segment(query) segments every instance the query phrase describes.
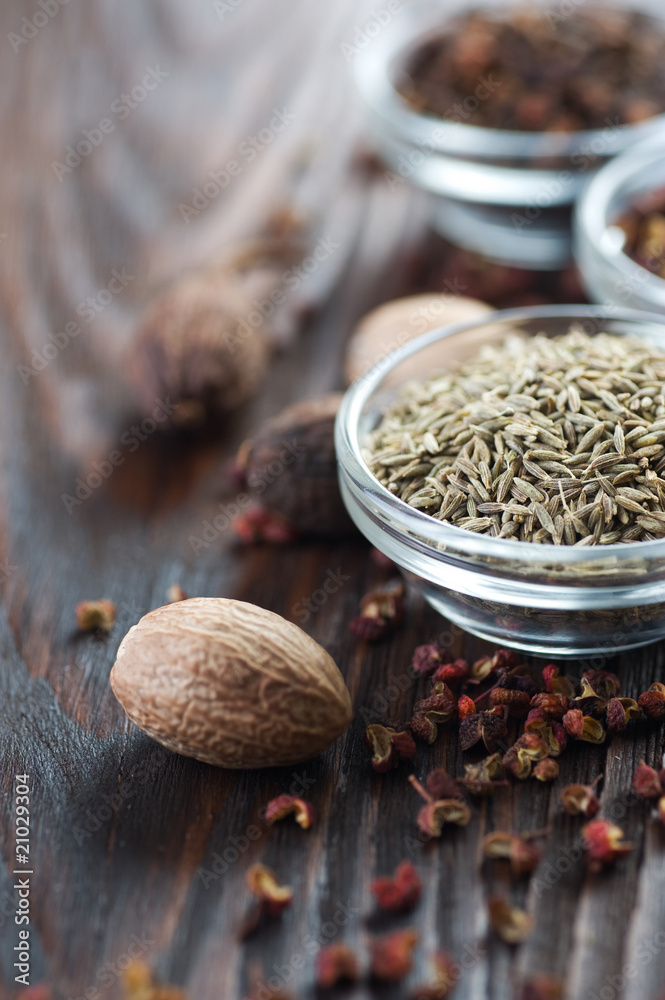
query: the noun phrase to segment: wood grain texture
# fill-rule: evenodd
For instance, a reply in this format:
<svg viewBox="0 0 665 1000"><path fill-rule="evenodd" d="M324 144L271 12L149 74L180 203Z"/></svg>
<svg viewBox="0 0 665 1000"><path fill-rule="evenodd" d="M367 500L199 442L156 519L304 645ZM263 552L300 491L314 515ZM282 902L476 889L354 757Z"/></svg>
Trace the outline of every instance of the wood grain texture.
<svg viewBox="0 0 665 1000"><path fill-rule="evenodd" d="M369 883L411 854L427 888L413 921L423 940L410 985L379 989L365 985L329 996L397 1000L426 975L426 953L443 946L465 964L458 1000L508 1000L526 976L544 971L567 980L566 1000L625 996L625 1000L658 1000L665 979L664 833L627 794L636 761L656 762L663 749L663 729L640 723L632 737L567 752L554 787L528 782L475 806L473 823L425 847L414 841L417 803L404 767L382 777L372 773L361 737L366 721L406 717L427 686L403 683L414 645L440 636L453 654L475 658L486 647L451 627L410 593L406 626L389 642L367 649L346 631L362 594L381 577L361 540L239 548L228 530L196 554L188 540L236 496L223 464L251 428L292 400L341 387L344 343L357 318L377 303L405 292L441 288L458 275L439 240L426 236L427 203L404 184L394 191L360 156L364 131L341 46L377 5L340 0L328 5L307 0L243 0L221 19L209 0L68 3L16 51L9 38L38 6L7 0L0 11L0 102L4 134L0 196L0 314L3 356L0 372L0 758L4 796L0 822L0 995L13 997L13 777L26 771L32 776L32 981L50 983L57 997L119 997L118 971L131 949L138 949L162 979L185 986L195 1000L240 1000L246 993L250 963L260 961L269 980L295 960L294 995L311 1000L316 945L330 939L360 943L372 908ZM346 736L322 757L296 768L232 774L171 754L130 725L110 691L108 676L120 638L145 612L164 603L168 585L177 580L190 595L246 599L296 621L297 603L321 586L329 570L348 578L304 626L341 666L354 701L355 718ZM288 300L287 342L256 402L228 419L218 439L200 442L153 433L133 449L135 417L124 368L137 318L150 294L182 269L219 256L235 240L256 236L285 205L307 221L309 237L339 244L328 260ZM590 780L602 771L604 814L616 815L637 847L632 857L605 876L588 876L575 851L581 823L560 813L557 791L570 780ZM479 841L492 828L529 829L553 825L536 881L513 883L500 863L480 866ZM236 935L249 906L243 882L248 864L261 860L296 890L294 906L241 944ZM294 120L187 224L178 207L272 118L275 108L288 109ZM503 894L533 911L536 931L522 947L512 950L487 934L486 902L491 893ZM306 791L321 817L311 832L285 822L267 831L260 812L269 798L292 787ZM107 640L77 634L73 618L76 601L103 596L116 600L119 620ZM663 675L663 647L658 645L611 661L632 696ZM51 165L109 114L116 128L78 165L59 179ZM123 464L68 513L62 498L118 447ZM413 770L421 776L436 762L460 775L463 761L455 741L446 733L433 749L419 749ZM20 375L55 334L77 318L82 330L36 375ZM156 67L169 75L121 120L111 107ZM76 310L107 286L114 269L133 277L89 323ZM496 285L496 302L521 291L503 279ZM371 919L373 929L409 924ZM629 962L636 973L619 985Z"/></svg>

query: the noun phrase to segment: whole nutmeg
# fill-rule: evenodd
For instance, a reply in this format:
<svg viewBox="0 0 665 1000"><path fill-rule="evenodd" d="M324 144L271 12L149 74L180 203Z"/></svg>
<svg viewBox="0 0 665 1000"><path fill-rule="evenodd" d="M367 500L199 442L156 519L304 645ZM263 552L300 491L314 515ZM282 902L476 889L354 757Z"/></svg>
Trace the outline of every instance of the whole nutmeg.
<svg viewBox="0 0 665 1000"><path fill-rule="evenodd" d="M396 299L383 304L366 315L354 331L348 344L345 359L345 376L348 386L360 378L378 362L408 342L424 333L439 327L454 323L473 320L493 312L490 306L478 300L450 294L423 294ZM424 366L415 370L416 376L446 361L445 344L431 347L416 360ZM412 375L411 371L400 368L399 380L403 381Z"/></svg>
<svg viewBox="0 0 665 1000"><path fill-rule="evenodd" d="M342 675L329 654L300 628L268 610L237 600L217 598L193 598L153 610L128 632L120 646L110 677L112 689L131 720L151 737L176 752L215 765L231 768L256 768L300 763L325 750L347 727L351 718L351 702Z"/></svg>
<svg viewBox="0 0 665 1000"><path fill-rule="evenodd" d="M183 275L166 288L145 310L132 349L129 368L143 412L151 413L157 400L165 398L176 407L172 422L181 424L201 422L219 413L237 408L255 394L267 371L269 347L263 328L263 316L255 327L249 323L253 303L246 296L242 285L235 283L226 268L206 267Z"/></svg>
<svg viewBox="0 0 665 1000"><path fill-rule="evenodd" d="M334 422L342 397L342 393L332 393L296 403L264 423L251 438L242 445L238 455L238 464L243 472L249 489L265 508L278 514L300 533L332 537L348 534L355 530L339 492L334 441Z"/></svg>

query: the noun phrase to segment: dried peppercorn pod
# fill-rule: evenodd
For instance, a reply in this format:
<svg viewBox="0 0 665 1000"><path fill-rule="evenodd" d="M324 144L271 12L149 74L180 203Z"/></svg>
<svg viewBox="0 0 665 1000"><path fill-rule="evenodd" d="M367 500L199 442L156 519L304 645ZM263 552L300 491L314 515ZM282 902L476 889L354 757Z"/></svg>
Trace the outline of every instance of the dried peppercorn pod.
<svg viewBox="0 0 665 1000"><path fill-rule="evenodd" d="M636 794L643 798L652 799L660 798L665 792L665 785L661 780L659 773L642 761L637 767L633 777L632 787Z"/></svg>
<svg viewBox="0 0 665 1000"><path fill-rule="evenodd" d="M419 935L415 930L409 928L402 930L398 930L379 938L371 938L369 942L370 962L370 970L373 977L383 982L396 982L404 978L411 970L413 962L413 952L418 941Z"/></svg>
<svg viewBox="0 0 665 1000"><path fill-rule="evenodd" d="M491 707L504 706L508 709L509 715L514 718L523 718L528 714L531 697L529 693L523 690L500 687L495 687L489 692L489 698Z"/></svg>
<svg viewBox="0 0 665 1000"><path fill-rule="evenodd" d="M470 674L470 668L468 662L462 658L451 662L441 664L436 670L433 677L434 682L442 682L448 685L460 684L469 678Z"/></svg>
<svg viewBox="0 0 665 1000"><path fill-rule="evenodd" d="M582 835L587 853L587 862L591 871L600 871L603 867L614 863L631 852L634 844L623 840L624 834L622 829L617 825L602 819L595 819L582 828Z"/></svg>
<svg viewBox="0 0 665 1000"><path fill-rule="evenodd" d="M416 746L411 734L405 730L401 731L378 724L372 724L366 728L364 739L366 745L372 752L372 767L379 773L384 773L397 766L401 759L413 759L416 752Z"/></svg>
<svg viewBox="0 0 665 1000"><path fill-rule="evenodd" d="M640 695L638 699L638 703L648 718L653 721L660 722L665 719L665 683L657 682L650 686L648 690Z"/></svg>
<svg viewBox="0 0 665 1000"><path fill-rule="evenodd" d="M334 943L321 949L316 959L316 981L318 986L325 989L330 988L343 981L354 982L359 980L361 972L360 965L356 954L350 946L344 943Z"/></svg>
<svg viewBox="0 0 665 1000"><path fill-rule="evenodd" d="M641 714L641 709L637 702L633 699L625 697L614 697L608 702L606 710L606 723L608 731L614 733L619 733L624 732L629 721L638 718Z"/></svg>
<svg viewBox="0 0 665 1000"><path fill-rule="evenodd" d="M240 448L237 458L238 467L243 471L248 490L265 508L282 519L298 534L326 537L339 537L352 534L356 530L346 510L338 488L336 458L334 448L334 421L343 395L334 393L304 400L290 406L262 424Z"/></svg>
<svg viewBox="0 0 665 1000"><path fill-rule="evenodd" d="M600 810L600 802L595 791L595 786L602 777L598 776L592 785L574 784L567 785L562 789L560 797L563 806L566 812L571 815L582 815L591 820Z"/></svg>
<svg viewBox="0 0 665 1000"><path fill-rule="evenodd" d="M385 876L375 879L371 884L370 888L380 909L395 913L401 913L410 911L419 903L422 893L422 883L415 867L409 860L403 860L398 866L392 876Z"/></svg>
<svg viewBox="0 0 665 1000"><path fill-rule="evenodd" d="M404 586L401 580L393 580L381 587L366 594L361 601L361 613L350 622L348 629L360 638L372 642L382 638L387 635L402 622L404 611Z"/></svg>

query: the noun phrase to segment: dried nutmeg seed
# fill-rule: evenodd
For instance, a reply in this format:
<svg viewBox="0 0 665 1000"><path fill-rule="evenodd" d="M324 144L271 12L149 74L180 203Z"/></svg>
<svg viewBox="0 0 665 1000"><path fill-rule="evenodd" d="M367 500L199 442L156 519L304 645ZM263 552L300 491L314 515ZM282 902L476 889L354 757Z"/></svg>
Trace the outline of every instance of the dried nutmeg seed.
<svg viewBox="0 0 665 1000"><path fill-rule="evenodd" d="M348 386L361 377L379 361L399 347L427 331L452 323L479 318L490 313L492 309L485 303L458 295L424 294L393 300L383 304L365 316L350 338L345 359L345 375ZM436 361L446 360L446 349L438 344L426 350L430 360L425 362L425 371L430 363L436 368ZM399 372L400 382L410 377L404 366L400 366ZM421 373L419 358L417 375Z"/></svg>
<svg viewBox="0 0 665 1000"><path fill-rule="evenodd" d="M244 475L249 491L258 497L265 508L279 515L299 533L331 537L349 535L356 530L346 510L339 491L334 443L334 422L342 397L342 393L332 393L295 403L265 422L239 450L237 462Z"/></svg>
<svg viewBox="0 0 665 1000"><path fill-rule="evenodd" d="M234 280L234 274L224 267L209 266L181 275L149 304L143 314L128 364L129 375L135 384L142 410L149 415L163 398L176 407L170 420L177 424L196 424L242 405L256 393L267 371L269 352L269 345L262 325L250 327L246 320L253 307L242 282Z"/></svg>
<svg viewBox="0 0 665 1000"><path fill-rule="evenodd" d="M271 612L245 602L219 598L195 598L158 608L144 616L123 638L111 675L112 689L132 721L153 738L174 751L214 765L232 768L253 768L294 764L307 760L327 748L347 727L351 718L351 701L340 672L327 652L297 626Z"/></svg>

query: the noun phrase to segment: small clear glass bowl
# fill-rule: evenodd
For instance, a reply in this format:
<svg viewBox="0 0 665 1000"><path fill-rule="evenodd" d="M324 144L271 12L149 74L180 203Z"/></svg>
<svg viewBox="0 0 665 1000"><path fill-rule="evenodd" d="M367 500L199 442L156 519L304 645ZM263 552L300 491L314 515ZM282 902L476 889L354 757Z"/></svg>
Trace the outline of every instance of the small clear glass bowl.
<svg viewBox="0 0 665 1000"><path fill-rule="evenodd" d="M476 126L415 111L395 87L396 70L421 43L439 33L453 16L469 11L468 0L447 0L447 4L413 4L397 12L354 58L355 80L367 109L370 138L392 172L387 178L391 187L406 180L433 194L432 222L440 233L455 243L495 261L532 270L555 269L566 264L572 257L571 206L592 171L639 140L665 128L665 115L659 115L638 124L620 126L610 123L603 128L569 133L512 131ZM643 0L625 0L622 4L593 6L595 10L637 10L662 22L658 7ZM523 5L523 0L485 0L477 6L492 9ZM550 0L535 0L539 4L551 9Z"/></svg>
<svg viewBox="0 0 665 1000"><path fill-rule="evenodd" d="M335 435L341 493L352 519L370 542L404 570L414 585L441 614L464 629L499 646L509 646L547 657L611 656L620 651L650 643L665 636L665 539L591 547L558 546L492 538L442 523L395 497L374 478L362 457L363 441L402 386L412 378L430 379L433 373L475 356L483 344L500 344L508 334L528 338L540 333L551 336L567 333L572 324L593 335L600 332L639 336L665 349L665 322L658 315L589 306L547 306L497 312L481 321L438 328L388 355L347 391L338 414Z"/></svg>
<svg viewBox="0 0 665 1000"><path fill-rule="evenodd" d="M618 217L642 196L665 186L665 128L661 134L646 140L602 168L588 184L577 205L574 228L574 249L576 261L585 286L592 300L665 314L665 280L640 265L624 252L625 234L616 224Z"/></svg>

